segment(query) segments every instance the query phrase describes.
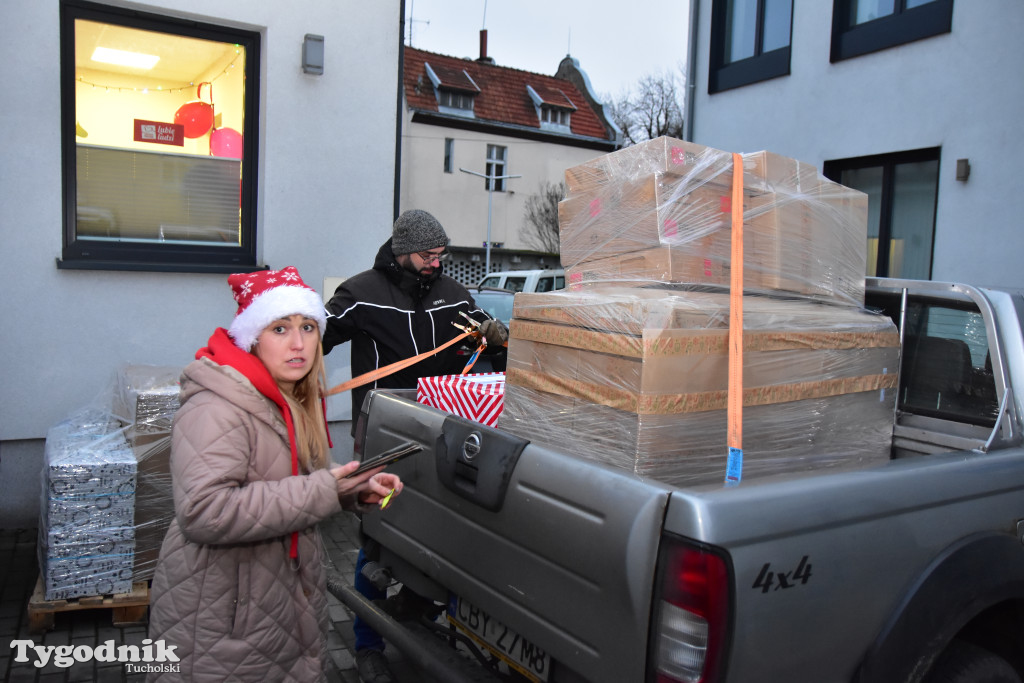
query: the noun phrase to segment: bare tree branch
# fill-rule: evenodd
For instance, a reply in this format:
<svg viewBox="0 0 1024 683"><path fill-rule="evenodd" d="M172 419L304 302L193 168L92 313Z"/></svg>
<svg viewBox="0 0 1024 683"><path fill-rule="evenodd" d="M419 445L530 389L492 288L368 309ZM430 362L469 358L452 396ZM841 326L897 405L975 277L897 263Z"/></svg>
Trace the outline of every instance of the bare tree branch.
<svg viewBox="0 0 1024 683"><path fill-rule="evenodd" d="M629 89L617 99L610 99L607 108L609 115L623 133L624 141L627 146L665 135L681 138L684 133L683 107L684 97L684 81L681 69L676 71L644 75L633 89Z"/></svg>
<svg viewBox="0 0 1024 683"><path fill-rule="evenodd" d="M524 221L525 225L522 231L523 241L530 248L547 253L555 254L559 253L560 247L558 228L558 204L565 196L567 188L564 182L554 183L544 181L540 184L538 192L529 196L526 202Z"/></svg>

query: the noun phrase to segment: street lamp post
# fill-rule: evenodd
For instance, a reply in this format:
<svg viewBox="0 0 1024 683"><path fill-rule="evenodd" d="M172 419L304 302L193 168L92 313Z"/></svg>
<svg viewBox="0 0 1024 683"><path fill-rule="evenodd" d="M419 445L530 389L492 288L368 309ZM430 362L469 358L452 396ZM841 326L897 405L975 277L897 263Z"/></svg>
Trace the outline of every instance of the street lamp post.
<svg viewBox="0 0 1024 683"><path fill-rule="evenodd" d="M488 212L487 227L485 275L490 273L491 233L492 198L494 185L496 180L501 179L520 178L522 175L503 175L499 176L489 175L465 169L460 167L460 171L489 180L488 187Z"/></svg>

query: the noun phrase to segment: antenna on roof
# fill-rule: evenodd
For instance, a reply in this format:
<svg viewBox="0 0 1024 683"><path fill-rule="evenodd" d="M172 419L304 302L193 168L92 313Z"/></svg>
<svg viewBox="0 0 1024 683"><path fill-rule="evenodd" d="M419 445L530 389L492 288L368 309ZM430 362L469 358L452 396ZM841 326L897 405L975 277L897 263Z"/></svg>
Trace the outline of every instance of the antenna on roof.
<svg viewBox="0 0 1024 683"><path fill-rule="evenodd" d="M409 32L408 43L410 47L413 47L413 26L414 22L426 23L428 26L430 22L429 20L416 20L413 15L414 9L414 0L409 0L409 8L410 8L408 24L409 24Z"/></svg>
<svg viewBox="0 0 1024 683"><path fill-rule="evenodd" d="M486 16L487 4L487 0L484 0L484 4L483 21L482 29L486 29Z"/></svg>

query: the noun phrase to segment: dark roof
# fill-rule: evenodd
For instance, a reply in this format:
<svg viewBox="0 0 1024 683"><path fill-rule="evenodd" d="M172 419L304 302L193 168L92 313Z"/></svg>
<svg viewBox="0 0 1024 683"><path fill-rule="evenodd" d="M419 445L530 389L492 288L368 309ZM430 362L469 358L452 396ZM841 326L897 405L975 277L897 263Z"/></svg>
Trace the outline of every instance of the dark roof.
<svg viewBox="0 0 1024 683"><path fill-rule="evenodd" d="M408 47L404 49L404 86L407 105L413 110L437 113L438 109L433 86L424 64L428 64L443 87L464 92L479 92L474 97L474 115L476 121L541 130L541 126L528 85L545 104L573 110L569 121L572 135L601 140L613 141L603 121L576 86L567 80L478 61L448 56Z"/></svg>

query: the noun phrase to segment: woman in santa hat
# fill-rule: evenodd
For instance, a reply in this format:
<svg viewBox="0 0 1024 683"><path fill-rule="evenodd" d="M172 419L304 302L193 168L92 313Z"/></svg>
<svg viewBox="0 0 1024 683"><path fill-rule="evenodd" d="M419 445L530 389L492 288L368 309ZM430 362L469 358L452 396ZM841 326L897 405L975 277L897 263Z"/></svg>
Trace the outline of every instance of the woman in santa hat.
<svg viewBox="0 0 1024 683"><path fill-rule="evenodd" d="M403 488L398 476L377 470L346 478L359 464L331 465L323 401L325 383L321 339L326 321L320 296L304 283L294 267L232 276L227 279L240 308L228 329L218 328L181 376L180 407L173 421L171 462L175 515L163 543L151 591L150 639L162 641L181 660L152 675L150 679L194 681L323 681L327 623L325 557L316 524L343 509L369 510Z"/></svg>

